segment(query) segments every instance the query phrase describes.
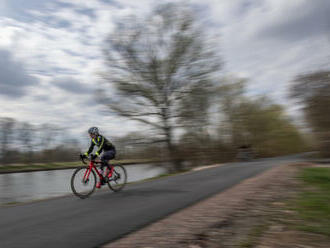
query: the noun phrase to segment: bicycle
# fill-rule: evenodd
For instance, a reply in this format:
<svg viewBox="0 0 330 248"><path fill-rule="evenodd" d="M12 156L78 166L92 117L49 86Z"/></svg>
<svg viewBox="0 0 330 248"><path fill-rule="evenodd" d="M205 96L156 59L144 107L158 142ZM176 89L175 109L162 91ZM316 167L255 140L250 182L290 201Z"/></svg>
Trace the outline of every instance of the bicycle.
<svg viewBox="0 0 330 248"><path fill-rule="evenodd" d="M93 159L89 159L89 165L87 166L78 167L74 172L71 178L71 188L74 194L80 198L84 199L88 197L95 191L97 181L96 179L98 175L99 180L103 180L113 192L118 192L123 189L127 182L127 175L126 170L122 165L117 165L109 164L106 169L106 176L104 176L98 171L97 166L101 165L101 161ZM85 164L87 164L84 157L80 156L81 161Z"/></svg>

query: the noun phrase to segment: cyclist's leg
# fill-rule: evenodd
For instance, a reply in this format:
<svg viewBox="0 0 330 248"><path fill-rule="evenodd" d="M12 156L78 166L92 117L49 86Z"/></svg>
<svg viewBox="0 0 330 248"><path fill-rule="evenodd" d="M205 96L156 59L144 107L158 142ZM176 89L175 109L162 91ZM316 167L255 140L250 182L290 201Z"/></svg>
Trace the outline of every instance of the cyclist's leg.
<svg viewBox="0 0 330 248"><path fill-rule="evenodd" d="M104 167L108 167L109 169L108 164L109 160L114 159L116 154L116 152L113 148L113 150L111 150L103 152L103 153L101 157L101 163L102 161L101 167L102 172Z"/></svg>

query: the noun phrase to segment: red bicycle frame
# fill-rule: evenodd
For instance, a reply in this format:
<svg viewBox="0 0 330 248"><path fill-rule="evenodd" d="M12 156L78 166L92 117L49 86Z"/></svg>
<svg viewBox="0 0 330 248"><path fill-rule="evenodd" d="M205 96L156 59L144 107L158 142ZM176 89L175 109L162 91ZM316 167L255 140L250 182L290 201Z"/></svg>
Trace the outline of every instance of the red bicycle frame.
<svg viewBox="0 0 330 248"><path fill-rule="evenodd" d="M83 178L84 182L88 180L89 177L92 170L96 171L96 172L100 179L101 180L103 179L103 175L100 173L99 172L96 167L94 163L99 164L102 162L96 162L92 160L93 161L90 161L88 168L88 170L86 170ZM110 171L106 171L108 172L106 174L108 178L111 178L114 168L112 165L108 165L108 168L110 168Z"/></svg>

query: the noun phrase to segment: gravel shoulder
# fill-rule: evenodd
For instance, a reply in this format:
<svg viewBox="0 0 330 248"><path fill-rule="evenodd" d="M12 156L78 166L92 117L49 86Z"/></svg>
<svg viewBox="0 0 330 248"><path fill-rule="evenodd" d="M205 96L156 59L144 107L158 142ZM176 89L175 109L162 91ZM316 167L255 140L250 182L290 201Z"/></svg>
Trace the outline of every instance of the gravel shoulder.
<svg viewBox="0 0 330 248"><path fill-rule="evenodd" d="M288 209L287 202L295 197L299 191L300 183L296 178L297 172L301 166L310 166L310 164L284 164L249 179L225 191L171 215L146 227L108 244L104 244L103 248L128 248L132 247L155 248L169 247L173 248L232 247L256 247L260 248L273 247L330 247L330 241L329 237L297 231L290 227L287 220L294 219L294 213Z"/></svg>

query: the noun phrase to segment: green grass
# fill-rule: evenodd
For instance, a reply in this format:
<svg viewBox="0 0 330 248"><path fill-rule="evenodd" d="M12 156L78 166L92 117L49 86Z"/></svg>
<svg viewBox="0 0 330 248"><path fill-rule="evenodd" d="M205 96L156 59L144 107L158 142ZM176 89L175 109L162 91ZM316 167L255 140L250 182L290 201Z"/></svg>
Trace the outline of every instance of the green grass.
<svg viewBox="0 0 330 248"><path fill-rule="evenodd" d="M0 172L9 172L28 171L42 170L53 169L57 169L73 167L78 166L81 164L77 162L73 163L54 163L34 164L30 164L22 165L20 164L0 166Z"/></svg>
<svg viewBox="0 0 330 248"><path fill-rule="evenodd" d="M256 246L258 240L265 231L267 230L268 226L265 224L260 224L255 226L249 231L249 232L247 237L243 240L239 242L238 247L245 248L251 248Z"/></svg>
<svg viewBox="0 0 330 248"><path fill-rule="evenodd" d="M298 198L294 203L294 208L297 212L299 217L304 221L296 227L300 230L323 234L330 236L330 168L306 168L301 171L300 178L304 183L308 187L300 194Z"/></svg>
<svg viewBox="0 0 330 248"><path fill-rule="evenodd" d="M18 204L21 202L16 201L13 201L9 202L2 204L5 206L9 206Z"/></svg>

